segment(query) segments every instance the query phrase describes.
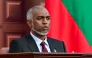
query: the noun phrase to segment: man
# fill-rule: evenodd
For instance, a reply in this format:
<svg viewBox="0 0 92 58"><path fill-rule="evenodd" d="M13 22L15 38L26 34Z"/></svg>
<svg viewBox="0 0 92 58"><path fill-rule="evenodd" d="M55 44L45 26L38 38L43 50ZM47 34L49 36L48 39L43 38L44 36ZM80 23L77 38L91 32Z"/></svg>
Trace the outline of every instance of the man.
<svg viewBox="0 0 92 58"><path fill-rule="evenodd" d="M31 8L30 8L27 13L27 23L29 26L31 30L29 35L27 36L22 37L18 39L12 40L10 44L10 48L9 52L11 53L20 52L66 52L65 46L63 42L64 41L59 41L55 39L50 38L46 36L48 33L50 26L50 15L46 8L45 8L42 6L35 6ZM41 43L43 43L44 41L44 48Z"/></svg>

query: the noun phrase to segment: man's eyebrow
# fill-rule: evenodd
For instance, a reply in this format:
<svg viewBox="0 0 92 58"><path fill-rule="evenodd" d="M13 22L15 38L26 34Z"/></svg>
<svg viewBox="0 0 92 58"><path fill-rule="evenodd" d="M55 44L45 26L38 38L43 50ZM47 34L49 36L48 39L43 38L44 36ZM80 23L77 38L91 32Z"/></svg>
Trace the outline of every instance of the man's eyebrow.
<svg viewBox="0 0 92 58"><path fill-rule="evenodd" d="M49 16L37 16L40 17L51 17Z"/></svg>

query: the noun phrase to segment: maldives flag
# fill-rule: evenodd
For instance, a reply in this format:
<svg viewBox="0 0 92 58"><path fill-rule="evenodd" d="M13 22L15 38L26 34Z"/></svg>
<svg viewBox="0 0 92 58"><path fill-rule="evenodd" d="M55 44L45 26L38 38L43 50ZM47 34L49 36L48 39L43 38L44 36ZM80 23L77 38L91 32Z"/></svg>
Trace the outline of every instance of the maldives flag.
<svg viewBox="0 0 92 58"><path fill-rule="evenodd" d="M50 37L52 37L62 41L64 41L64 42L66 46L67 52L73 52L71 51L76 52L91 53L92 51L92 46L91 48L92 44L92 0L48 0L44 1L46 2L45 6L48 10L51 16L51 26L50 31L48 35Z"/></svg>

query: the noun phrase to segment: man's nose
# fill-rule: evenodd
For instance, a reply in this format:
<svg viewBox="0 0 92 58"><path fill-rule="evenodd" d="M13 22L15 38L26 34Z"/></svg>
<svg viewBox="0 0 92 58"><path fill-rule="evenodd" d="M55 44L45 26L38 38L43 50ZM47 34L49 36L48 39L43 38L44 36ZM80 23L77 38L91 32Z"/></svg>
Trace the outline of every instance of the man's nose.
<svg viewBox="0 0 92 58"><path fill-rule="evenodd" d="M48 21L45 17L42 22L43 24L47 24L48 22Z"/></svg>

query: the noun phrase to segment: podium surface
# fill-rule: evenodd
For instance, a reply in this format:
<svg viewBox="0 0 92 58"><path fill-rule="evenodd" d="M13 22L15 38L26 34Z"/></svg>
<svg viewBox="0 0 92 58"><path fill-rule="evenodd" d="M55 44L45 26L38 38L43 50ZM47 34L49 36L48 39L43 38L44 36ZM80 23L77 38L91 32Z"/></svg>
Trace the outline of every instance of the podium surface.
<svg viewBox="0 0 92 58"><path fill-rule="evenodd" d="M0 58L85 58L86 57L88 58L88 56L90 57L92 57L91 54L82 54L82 53L43 53L42 52L40 53L40 52L32 52L32 53L7 53L7 54L0 54ZM87 55L88 55L88 56Z"/></svg>

